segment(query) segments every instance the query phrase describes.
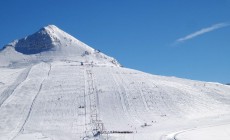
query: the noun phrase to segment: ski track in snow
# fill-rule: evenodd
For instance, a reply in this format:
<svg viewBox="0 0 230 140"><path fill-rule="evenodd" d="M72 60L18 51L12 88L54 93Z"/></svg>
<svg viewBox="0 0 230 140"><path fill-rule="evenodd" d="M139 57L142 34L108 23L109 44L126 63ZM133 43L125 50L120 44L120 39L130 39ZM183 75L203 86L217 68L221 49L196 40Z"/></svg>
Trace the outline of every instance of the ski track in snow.
<svg viewBox="0 0 230 140"><path fill-rule="evenodd" d="M137 121L133 115L131 113L130 107L130 103L128 102L127 95L126 91L122 83L118 83L118 82L117 78L118 79L116 75L113 75L114 80L116 84L116 86L120 88L119 92L118 90L119 93L122 105L123 111L126 115L126 119L128 119L128 118L135 122Z"/></svg>
<svg viewBox="0 0 230 140"><path fill-rule="evenodd" d="M30 116L32 110L35 102L37 98L38 97L41 90L44 82L49 76L51 69L51 64L48 65L50 65L49 68L50 66L48 73L47 72L47 77L43 79L43 81L41 83L38 91L32 102L31 107L30 105L29 111L26 117L24 122L21 127L21 128L16 136L13 138L11 139L13 140L20 134L18 133L23 133L24 127Z"/></svg>
<svg viewBox="0 0 230 140"><path fill-rule="evenodd" d="M104 131L110 132L113 131L131 131L135 134L109 134L110 139L134 139L154 139L159 140L161 135L169 133L166 137L160 138L163 140L173 140L179 129L183 130L178 133L184 132L184 125L187 129L193 123L186 124L186 118L180 118L183 114L176 114L177 110L182 109L178 103L185 104L178 99L189 100L189 96L182 94L198 94L194 92L175 90L171 86L162 88L166 79L157 77L145 79L149 75L136 71L123 68L92 66L82 66L75 62L52 62L51 64L41 63L33 66L28 74L27 78L19 84L12 94L5 100L0 109L0 122L1 126L0 139L5 140L21 140L25 138L29 139L36 137L56 140L69 139L81 139L92 134L91 130L95 127L92 121L92 115L96 115L104 125ZM211 111L206 110L211 116L215 116L213 111L220 115L228 112L224 111L230 106L215 101L209 100L213 104L205 104L203 97L194 97L197 103L193 106L190 105L191 109L202 109L208 105L215 110ZM13 103L20 103L24 103L18 106L16 111ZM186 114L190 111L186 109L179 112ZM171 134L172 130L177 130L176 133ZM3 120L6 116L10 116L7 120ZM201 102L204 107L199 108ZM225 97L230 96L223 92ZM221 105L223 111L218 109ZM184 107L190 109L188 105ZM225 87L226 92L229 88ZM11 119L17 116L17 119ZM219 86L215 87L219 90ZM210 92L213 90L209 88ZM9 106L11 111L9 112Z"/></svg>
<svg viewBox="0 0 230 140"><path fill-rule="evenodd" d="M8 88L0 94L0 108L6 99L7 100L8 97L14 92L16 88L26 80L30 71L31 67L30 67L28 68L27 68L22 72L11 86L8 86Z"/></svg>
<svg viewBox="0 0 230 140"><path fill-rule="evenodd" d="M29 115L28 112L30 112L32 108L27 108L31 106L32 102L31 97L36 93L35 91L38 86L38 91L39 89L38 84L39 86L39 80L38 81L32 79L37 76L39 78L37 79L43 79L41 78L45 76L39 75L41 73L36 74L36 68L34 67L38 67L39 63L28 70L27 71L26 78L21 82L10 96L5 100L0 109L0 110L2 114L3 115L9 114L7 119L3 120L4 116L0 116L1 123L2 122L7 122L8 125L4 128L1 128L2 132L5 135L0 134L0 139L13 139L21 129ZM20 103L15 107L14 107L16 103ZM8 112L10 111L12 113L8 114Z"/></svg>
<svg viewBox="0 0 230 140"><path fill-rule="evenodd" d="M27 90L22 87L32 84L36 87L28 90L33 95L33 99L27 97L22 99L27 103L22 107L26 110L19 109L17 114L21 114L20 119L16 122L16 126L7 130L4 130L0 137L4 140L6 136L10 139L17 140L26 136L32 136L36 133L40 133L47 138L56 139L60 136L62 138L67 134L69 139L78 138L80 139L90 134L91 129L95 126L90 122L92 121L91 114L95 112L104 125L106 131L131 131L135 132L135 138L139 135L144 139L149 139L142 135L153 132L157 128L161 129L160 125L166 120L170 120L170 116L175 117L175 110L171 107L170 107L166 101L170 100L167 93L167 89L161 89L161 85L155 81L147 81L140 77L146 77L147 75L126 69L109 67L95 67L75 65L75 62L71 63L59 62L55 62L48 65L46 63L34 65L28 73L26 79L22 80L13 93L5 101L1 108L4 113L5 108L8 104L11 105L14 100L17 102L21 100L19 92L16 90L21 90L21 94ZM125 139L131 139L133 135L120 135L111 134L110 137L117 138L125 136ZM173 134L171 138L167 137L170 140L179 134L178 132ZM35 82L37 78L38 78L40 82ZM102 69L103 69L105 73L101 73ZM143 126L145 122L148 126ZM31 80L34 82L27 82ZM44 70L39 69L44 68ZM83 108L78 107L83 106Z"/></svg>
<svg viewBox="0 0 230 140"><path fill-rule="evenodd" d="M230 135L229 127L230 124L226 123L225 124L207 125L206 125L202 127L199 126L188 129L182 130L175 132L170 133L162 136L161 140L196 140L227 140ZM227 128L227 132L226 130ZM221 128L222 127L224 128Z"/></svg>

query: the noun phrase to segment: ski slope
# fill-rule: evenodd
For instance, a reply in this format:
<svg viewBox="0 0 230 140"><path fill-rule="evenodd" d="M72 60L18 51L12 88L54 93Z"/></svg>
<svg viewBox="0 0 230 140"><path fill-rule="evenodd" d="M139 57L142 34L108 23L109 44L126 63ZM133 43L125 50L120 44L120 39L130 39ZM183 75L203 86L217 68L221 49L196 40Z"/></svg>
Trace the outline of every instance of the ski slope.
<svg viewBox="0 0 230 140"><path fill-rule="evenodd" d="M229 139L230 135L229 135L230 133L230 129L228 128L230 128L229 124L224 124L226 125L212 126L208 127L199 129L195 129L187 132L182 133L176 136L176 139L179 140L205 140L203 139L208 140L225 140Z"/></svg>
<svg viewBox="0 0 230 140"><path fill-rule="evenodd" d="M215 116L221 117L229 113L230 109L228 101L230 97L229 93L230 87L215 83L209 83L199 82L175 78L156 76L133 70L124 68L107 66L108 67L86 65L82 66L77 62L60 62L45 63L44 62L34 65L28 68L9 70L9 74L4 74L5 77L1 76L1 82L9 85L4 89L8 92L7 87L14 87L13 91L10 91L6 98L4 92L1 92L1 97L5 97L0 109L0 127L0 139L25 139L26 136L31 137L35 134L33 139L43 137L47 139L63 140L64 139L81 139L87 135L91 135L91 129L93 124L90 117L91 111L91 104L96 104L97 116L104 126L104 130L108 132L113 131L131 131L134 133L128 134L109 134L109 137L120 139L133 139L133 137L141 139L160 139L161 135L168 131L176 130L183 127L187 122L190 126L193 121L206 118L215 118ZM17 72L18 77L14 77L14 83L11 75ZM15 81L21 81L21 83L15 86ZM21 76L27 73L27 77ZM93 81L92 85L87 81ZM90 78L88 71L92 74ZM79 107L84 105L84 109ZM1 71L6 70L3 67ZM3 81L9 78L9 81ZM90 93L94 94L92 97ZM35 135L42 135L40 137Z"/></svg>
<svg viewBox="0 0 230 140"><path fill-rule="evenodd" d="M230 87L219 83L204 82L164 76L153 75L139 71L122 67L115 59L92 49L85 45L79 42L74 45L72 49L77 48L73 53L66 48L62 49L60 45L67 42L64 40L75 39L52 25L44 28L38 32L54 30L52 36L59 38L59 46L52 42L49 49L39 50L37 45L34 52L28 55L29 45L19 51L15 48L19 47L17 43L13 43L0 52L0 61L2 65L0 67L0 140L84 140L88 139L108 140L181 140L199 138L203 140L213 140L209 137L200 137L200 133L205 134L207 136L211 133L217 132L215 139L221 136L227 139L230 134L228 130L222 133L222 129L230 129L229 125L219 126L221 124L226 124L230 122ZM5 54L15 54L17 57L9 59ZM93 51L86 55L81 55L90 50ZM27 44L26 40L31 39L27 37L22 44ZM63 53L63 50L69 52L69 54ZM22 52L27 48L26 53ZM41 32L47 36L46 32Z"/></svg>

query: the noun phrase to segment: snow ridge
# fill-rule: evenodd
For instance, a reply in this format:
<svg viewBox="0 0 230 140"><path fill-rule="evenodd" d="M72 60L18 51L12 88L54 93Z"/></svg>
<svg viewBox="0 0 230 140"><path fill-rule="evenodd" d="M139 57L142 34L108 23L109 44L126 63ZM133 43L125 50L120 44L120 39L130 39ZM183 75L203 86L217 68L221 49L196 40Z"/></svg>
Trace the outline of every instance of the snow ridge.
<svg viewBox="0 0 230 140"><path fill-rule="evenodd" d="M58 28L54 25L49 25L42 28L37 32L24 38L14 41L5 46L3 50L0 53L0 59L2 56L2 62L0 65L8 66L17 63L32 63L44 61L66 60L73 61L77 61L87 63L92 63L100 65L104 65L121 66L115 59L104 54L97 50L92 48L84 43ZM14 57L8 57L12 55Z"/></svg>

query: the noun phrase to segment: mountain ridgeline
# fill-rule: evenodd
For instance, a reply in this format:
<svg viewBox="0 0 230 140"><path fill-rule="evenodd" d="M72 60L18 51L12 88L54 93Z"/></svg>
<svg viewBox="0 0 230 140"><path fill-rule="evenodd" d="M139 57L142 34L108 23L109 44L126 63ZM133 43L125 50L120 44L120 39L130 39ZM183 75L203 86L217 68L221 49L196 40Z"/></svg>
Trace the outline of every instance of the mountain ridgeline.
<svg viewBox="0 0 230 140"><path fill-rule="evenodd" d="M92 48L65 32L60 29L54 25L49 25L44 27L37 32L24 38L14 41L5 46L3 50L0 53L0 62L3 61L0 65L5 66L12 66L13 64L20 63L21 65L30 63L34 63L42 61L54 61L59 60L80 61L86 63L92 63L100 65L105 65L122 66L115 59L104 54L97 50Z"/></svg>

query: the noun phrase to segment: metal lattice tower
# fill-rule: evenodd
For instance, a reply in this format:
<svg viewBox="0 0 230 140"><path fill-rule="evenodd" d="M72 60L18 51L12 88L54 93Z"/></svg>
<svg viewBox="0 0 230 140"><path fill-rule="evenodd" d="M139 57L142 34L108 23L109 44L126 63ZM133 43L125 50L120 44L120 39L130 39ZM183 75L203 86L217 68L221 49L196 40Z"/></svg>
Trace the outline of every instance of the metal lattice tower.
<svg viewBox="0 0 230 140"><path fill-rule="evenodd" d="M87 69L86 72L87 76L88 90L90 109L90 117L91 131L95 132L94 133L94 134L100 132L104 131L103 130L103 125L102 121L99 120L98 103L98 93L96 89L94 84L94 80L92 72L90 69Z"/></svg>

